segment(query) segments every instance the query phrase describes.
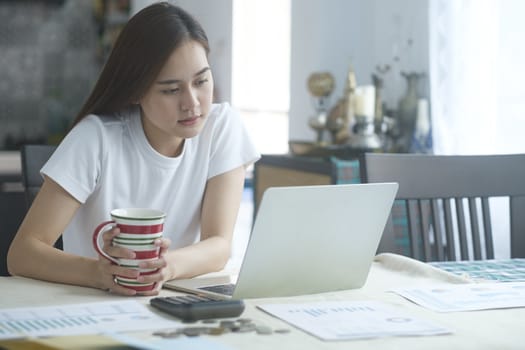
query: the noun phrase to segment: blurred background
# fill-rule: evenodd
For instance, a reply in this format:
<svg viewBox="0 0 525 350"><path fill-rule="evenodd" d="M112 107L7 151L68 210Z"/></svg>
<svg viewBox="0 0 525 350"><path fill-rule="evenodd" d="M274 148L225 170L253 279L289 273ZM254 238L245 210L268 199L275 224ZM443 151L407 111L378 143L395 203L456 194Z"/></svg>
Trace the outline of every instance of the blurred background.
<svg viewBox="0 0 525 350"><path fill-rule="evenodd" d="M355 74L357 85L370 85L374 74L382 80L381 99L384 113L394 121L401 100L408 92L408 80L401 73L415 73L420 75L415 87L416 98L427 100L434 152L448 154L522 152L525 147L520 135L525 128L525 96L521 84L525 78L521 64L525 59L525 48L520 43L525 27L519 17L525 8L525 4L518 0L369 0L184 0L171 2L180 5L199 18L209 35L212 49L210 58L216 81L216 100L229 101L241 111L262 153L287 153L289 140L314 141L317 135L307 122L315 113L315 102L306 85L311 73L328 71L334 79L334 88L325 101L328 111L344 96L345 82L350 68ZM16 149L24 142L58 143L89 92L120 28L130 16L154 1L142 0L21 0L17 1L1 0L0 5L0 149Z"/></svg>
<svg viewBox="0 0 525 350"><path fill-rule="evenodd" d="M357 89L375 91L373 111L368 116L372 134L380 139L380 150L388 152L416 152L442 154L525 153L525 90L521 87L525 79L525 47L522 43L525 29L521 16L525 11L525 2L518 0L180 0L170 2L181 6L198 18L208 33L211 48L210 61L215 79L216 101L229 101L239 111L262 154L290 154L292 144L320 145L330 150L351 147L352 135L356 135L355 113L342 114L340 109L350 97L355 98ZM1 230L12 233L18 226L25 210L20 187L19 147L25 143L59 144L90 91L121 28L131 16L154 1L148 0L0 0L0 208ZM239 221L240 254L248 239L253 210L249 178ZM343 118L342 138L331 138L326 118L337 121ZM322 129L311 126L320 120Z"/></svg>

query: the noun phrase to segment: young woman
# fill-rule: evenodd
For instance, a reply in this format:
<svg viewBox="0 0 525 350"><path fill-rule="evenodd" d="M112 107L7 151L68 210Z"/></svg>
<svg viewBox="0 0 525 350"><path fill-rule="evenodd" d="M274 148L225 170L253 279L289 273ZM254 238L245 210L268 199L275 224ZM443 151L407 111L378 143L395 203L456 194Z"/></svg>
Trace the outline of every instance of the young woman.
<svg viewBox="0 0 525 350"><path fill-rule="evenodd" d="M241 122L239 115L227 104L212 104L213 78L207 58L209 48L206 34L198 22L182 9L167 3L156 3L144 9L131 18L123 29L93 90L74 122L74 126L41 171L44 177L44 183L19 229L8 253L8 267L11 274L57 282L98 288L125 295L135 295L137 291L115 284L115 275L133 278L138 276L138 271L116 265L97 255L92 245L92 231L101 222L107 220L112 209L130 207L145 207L163 210L166 214L163 238L156 241L162 256L157 260L141 264L142 268L158 268L158 273L138 277L139 282L156 282L156 288L145 295L155 295L167 279L184 278L222 269L230 256L232 237L242 193L246 166L256 161L259 156ZM104 251L117 258L134 258L134 251L111 245L111 239L120 232L117 227L104 234ZM53 248L53 244L62 233L64 251Z"/></svg>

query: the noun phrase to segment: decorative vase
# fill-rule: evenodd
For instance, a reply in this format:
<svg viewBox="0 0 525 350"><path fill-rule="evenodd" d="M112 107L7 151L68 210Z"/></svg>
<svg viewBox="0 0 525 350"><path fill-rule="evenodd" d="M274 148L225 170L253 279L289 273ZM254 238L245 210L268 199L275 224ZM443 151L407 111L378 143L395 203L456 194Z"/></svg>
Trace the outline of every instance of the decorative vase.
<svg viewBox="0 0 525 350"><path fill-rule="evenodd" d="M409 151L417 117L417 111L419 95L418 90L418 86L420 79L425 75L421 73L410 72L410 73L401 72L401 75L406 79L407 87L405 94L399 101L398 108L398 121L401 133L400 142L401 151Z"/></svg>

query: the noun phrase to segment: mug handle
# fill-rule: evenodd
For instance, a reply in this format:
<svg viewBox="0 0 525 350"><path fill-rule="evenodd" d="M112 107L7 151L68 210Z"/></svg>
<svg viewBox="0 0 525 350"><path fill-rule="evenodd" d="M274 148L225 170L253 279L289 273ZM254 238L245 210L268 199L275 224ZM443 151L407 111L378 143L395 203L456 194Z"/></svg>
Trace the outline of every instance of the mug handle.
<svg viewBox="0 0 525 350"><path fill-rule="evenodd" d="M101 234L109 230L105 228L115 223L115 221L105 221L97 226L93 234L93 245L95 249L100 255L113 262L119 265L119 261L115 258L107 254L102 248L100 244L100 240Z"/></svg>

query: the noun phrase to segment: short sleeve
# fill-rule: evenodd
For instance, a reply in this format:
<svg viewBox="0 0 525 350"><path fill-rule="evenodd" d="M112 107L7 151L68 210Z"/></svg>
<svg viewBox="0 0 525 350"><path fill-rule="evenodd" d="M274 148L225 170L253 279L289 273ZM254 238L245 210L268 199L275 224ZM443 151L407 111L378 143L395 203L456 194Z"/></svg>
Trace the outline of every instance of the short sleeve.
<svg viewBox="0 0 525 350"><path fill-rule="evenodd" d="M85 202L91 193L95 190L100 173L103 154L103 130L102 123L98 117L92 115L85 118L70 131L62 141L56 150L41 170L41 174L51 178L82 204Z"/></svg>
<svg viewBox="0 0 525 350"><path fill-rule="evenodd" d="M223 103L217 107L216 123L213 134L209 171L208 178L227 172L241 166L246 167L259 159L260 155L255 146L248 132L241 119L240 114L227 103Z"/></svg>

